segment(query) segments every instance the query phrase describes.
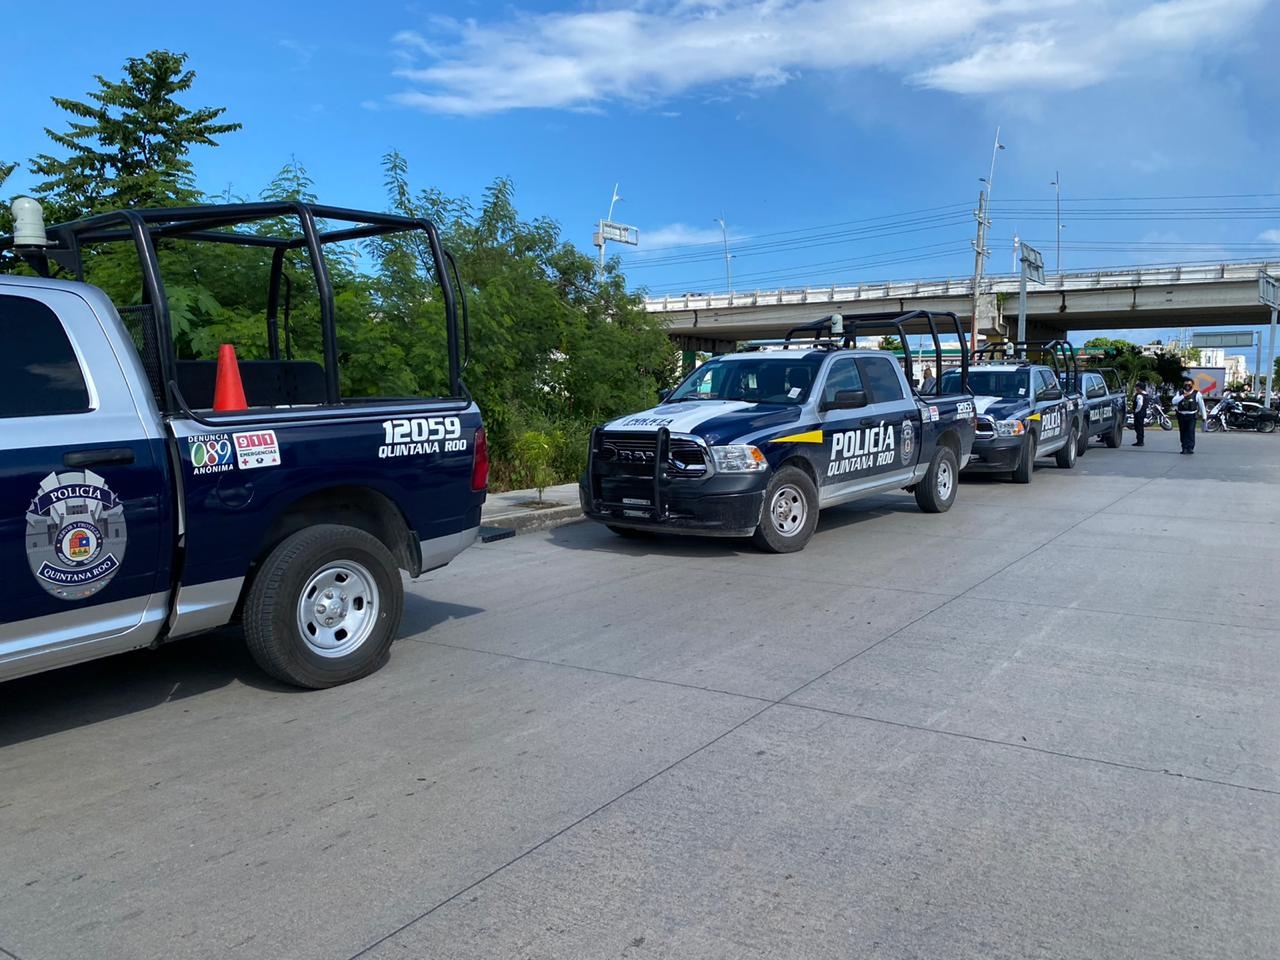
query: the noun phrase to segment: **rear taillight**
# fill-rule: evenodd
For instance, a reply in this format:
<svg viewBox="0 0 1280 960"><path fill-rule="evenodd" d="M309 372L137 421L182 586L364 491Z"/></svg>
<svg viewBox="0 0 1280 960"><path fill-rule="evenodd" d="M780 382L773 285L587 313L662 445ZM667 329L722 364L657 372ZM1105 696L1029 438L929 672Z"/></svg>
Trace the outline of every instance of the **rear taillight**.
<svg viewBox="0 0 1280 960"><path fill-rule="evenodd" d="M487 445L487 439L483 426L477 428L474 441L473 464L471 479L471 490L476 491L486 490L489 471L489 457Z"/></svg>

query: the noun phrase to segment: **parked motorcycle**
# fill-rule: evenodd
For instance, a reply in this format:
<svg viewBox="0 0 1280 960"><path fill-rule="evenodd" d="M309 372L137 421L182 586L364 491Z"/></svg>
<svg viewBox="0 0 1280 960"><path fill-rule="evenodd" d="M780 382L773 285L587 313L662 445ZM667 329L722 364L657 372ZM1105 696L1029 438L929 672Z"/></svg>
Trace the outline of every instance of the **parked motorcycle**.
<svg viewBox="0 0 1280 960"><path fill-rule="evenodd" d="M1275 432L1280 415L1273 411L1258 404L1240 401L1230 397L1224 397L1209 411L1205 426L1207 432L1234 430L1251 430L1263 433Z"/></svg>
<svg viewBox="0 0 1280 960"><path fill-rule="evenodd" d="M1173 429L1173 423L1161 406L1158 400L1153 397L1149 397L1146 406L1146 417L1145 422L1147 426L1158 426L1164 430L1169 431ZM1133 416L1130 406L1130 412L1126 418L1127 425L1132 428Z"/></svg>

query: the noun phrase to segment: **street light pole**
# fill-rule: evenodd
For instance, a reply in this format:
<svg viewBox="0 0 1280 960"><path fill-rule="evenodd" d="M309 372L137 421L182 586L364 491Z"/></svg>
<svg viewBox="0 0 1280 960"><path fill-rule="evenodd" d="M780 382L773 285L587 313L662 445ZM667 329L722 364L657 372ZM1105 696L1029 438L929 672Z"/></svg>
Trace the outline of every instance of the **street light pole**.
<svg viewBox="0 0 1280 960"><path fill-rule="evenodd" d="M598 223L598 229L596 235L596 239L599 250L599 279L603 284L606 262L606 239L604 233L604 223L612 221L614 207L617 202L624 199L618 193L619 183L615 183L607 217Z"/></svg>
<svg viewBox="0 0 1280 960"><path fill-rule="evenodd" d="M727 228L725 219L723 214L719 217L713 217L713 222L718 222L722 230L722 238L724 249L727 293L732 296L732 279L730 262L731 260L727 239Z"/></svg>
<svg viewBox="0 0 1280 960"><path fill-rule="evenodd" d="M990 196L992 185L997 152L1006 148L999 141L1000 128L997 127L988 178L978 178L986 185L980 192L978 206L975 216L977 220L977 238L974 244L975 250L975 265L972 294L973 300L970 345L971 352L976 351L976 341L978 329L978 313L981 283L983 276L984 260L987 254L985 245L986 229L990 224L988 217Z"/></svg>
<svg viewBox="0 0 1280 960"><path fill-rule="evenodd" d="M1056 241L1056 272L1061 279L1061 231L1063 227L1061 220L1060 174L1055 170L1055 179L1049 184L1055 187L1056 209L1055 231Z"/></svg>

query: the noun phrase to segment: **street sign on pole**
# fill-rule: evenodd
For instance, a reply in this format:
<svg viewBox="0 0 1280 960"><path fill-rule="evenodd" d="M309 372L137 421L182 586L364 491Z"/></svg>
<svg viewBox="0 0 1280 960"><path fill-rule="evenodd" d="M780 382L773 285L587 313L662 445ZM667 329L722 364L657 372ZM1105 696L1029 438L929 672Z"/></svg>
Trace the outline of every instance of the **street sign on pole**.
<svg viewBox="0 0 1280 960"><path fill-rule="evenodd" d="M1026 304L1027 284L1028 280L1043 284L1045 282L1044 273L1043 258L1040 252L1024 242L1020 244L1020 253L1019 257L1021 265L1019 289L1019 299L1017 333L1017 339L1021 341L1026 339Z"/></svg>
<svg viewBox="0 0 1280 960"><path fill-rule="evenodd" d="M1252 331L1223 331L1225 332L1193 333L1192 346L1199 348L1213 348L1250 347L1254 345L1256 334Z"/></svg>
<svg viewBox="0 0 1280 960"><path fill-rule="evenodd" d="M1280 280L1260 271L1259 276L1259 298L1262 303L1269 306L1274 310L1280 307Z"/></svg>
<svg viewBox="0 0 1280 960"><path fill-rule="evenodd" d="M1020 259L1023 265L1023 270L1030 281L1043 284L1045 282L1043 257L1040 252L1023 242L1021 246Z"/></svg>
<svg viewBox="0 0 1280 960"><path fill-rule="evenodd" d="M600 223L600 231L603 240L617 242L629 245L638 245L638 228L603 219Z"/></svg>

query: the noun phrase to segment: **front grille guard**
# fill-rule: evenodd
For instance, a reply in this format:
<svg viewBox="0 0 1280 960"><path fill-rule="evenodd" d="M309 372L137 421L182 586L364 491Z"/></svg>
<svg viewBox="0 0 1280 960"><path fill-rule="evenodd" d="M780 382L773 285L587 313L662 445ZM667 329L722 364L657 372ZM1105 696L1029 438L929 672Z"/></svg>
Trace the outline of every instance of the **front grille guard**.
<svg viewBox="0 0 1280 960"><path fill-rule="evenodd" d="M662 426L657 431L653 469L651 505L647 506L604 500L602 480L596 469L596 460L600 452L604 432L599 426L592 429L587 468L588 490L592 512L601 513L621 513L619 519L632 518L659 522L668 518L663 489L663 475L670 452L670 430Z"/></svg>

